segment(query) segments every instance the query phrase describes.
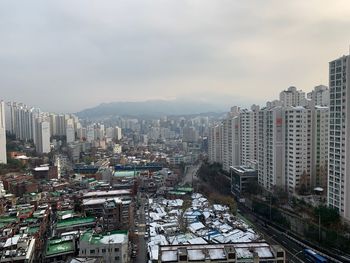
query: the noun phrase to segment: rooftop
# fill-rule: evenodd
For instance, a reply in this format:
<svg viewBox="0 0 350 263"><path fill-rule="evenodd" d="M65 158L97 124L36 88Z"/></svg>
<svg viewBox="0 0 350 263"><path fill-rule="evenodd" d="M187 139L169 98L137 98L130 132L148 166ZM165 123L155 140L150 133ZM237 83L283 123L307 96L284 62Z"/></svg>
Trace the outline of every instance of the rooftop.
<svg viewBox="0 0 350 263"><path fill-rule="evenodd" d="M126 195L130 195L131 193L131 191L130 190L122 189L120 190L102 191L95 191L86 193L82 196L85 198L93 197L104 196L111 196Z"/></svg>
<svg viewBox="0 0 350 263"><path fill-rule="evenodd" d="M81 217L79 218L71 218L63 220L58 221L57 225L57 229L63 228L71 226L81 225L86 224L93 223L97 220L93 217Z"/></svg>
<svg viewBox="0 0 350 263"><path fill-rule="evenodd" d="M50 256L58 254L74 252L74 241L72 240L52 239L54 240L50 240L47 248L46 255L46 256Z"/></svg>
<svg viewBox="0 0 350 263"><path fill-rule="evenodd" d="M80 240L83 241L87 242L91 244L116 244L126 242L128 242L128 231L125 230L111 231L107 233L102 233L98 234L93 232L92 230L88 230L82 235Z"/></svg>

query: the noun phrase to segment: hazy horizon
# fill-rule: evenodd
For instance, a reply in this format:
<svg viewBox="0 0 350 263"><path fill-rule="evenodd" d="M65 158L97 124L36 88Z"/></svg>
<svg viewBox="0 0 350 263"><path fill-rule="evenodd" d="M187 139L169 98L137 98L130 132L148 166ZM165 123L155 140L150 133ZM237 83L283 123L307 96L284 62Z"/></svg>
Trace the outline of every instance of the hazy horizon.
<svg viewBox="0 0 350 263"><path fill-rule="evenodd" d="M0 31L2 38L0 45L0 70L1 100L22 102L48 111L75 112L104 103L119 101L142 101L158 99L193 99L207 102L215 105L226 104L245 106L253 103L260 104L268 100L277 99L281 90L294 86L307 92L320 83L328 86L328 62L348 53L350 20L350 6L347 1L322 2L314 0L306 1L234 1L230 0L216 1L201 0L195 1L147 1L143 0L117 1L69 1L65 0L52 2L36 0L19 4L13 1L0 1Z"/></svg>

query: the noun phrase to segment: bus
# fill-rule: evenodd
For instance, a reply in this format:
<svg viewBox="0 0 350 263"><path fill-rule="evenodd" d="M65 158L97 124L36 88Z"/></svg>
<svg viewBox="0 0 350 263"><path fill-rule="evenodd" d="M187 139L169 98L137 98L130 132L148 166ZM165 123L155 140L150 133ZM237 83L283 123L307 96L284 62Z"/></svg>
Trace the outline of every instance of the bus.
<svg viewBox="0 0 350 263"><path fill-rule="evenodd" d="M329 261L326 258L313 251L309 249L304 249L304 255L313 262L318 263L326 263Z"/></svg>

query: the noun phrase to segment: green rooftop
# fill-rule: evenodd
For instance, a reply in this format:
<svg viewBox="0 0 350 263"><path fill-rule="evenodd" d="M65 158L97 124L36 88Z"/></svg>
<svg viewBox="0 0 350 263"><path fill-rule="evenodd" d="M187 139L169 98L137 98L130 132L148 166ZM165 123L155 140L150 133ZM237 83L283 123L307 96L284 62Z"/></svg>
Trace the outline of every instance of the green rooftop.
<svg viewBox="0 0 350 263"><path fill-rule="evenodd" d="M126 236L128 235L128 231L126 230L116 230L98 234L92 232L94 231L91 230L87 230L89 231L85 231L83 235L80 238L80 240L87 242L93 245L95 244L99 244L104 237L108 237L112 235L122 235Z"/></svg>
<svg viewBox="0 0 350 263"><path fill-rule="evenodd" d="M193 192L193 188L189 187L180 187L176 188L176 191L182 192L189 193Z"/></svg>
<svg viewBox="0 0 350 263"><path fill-rule="evenodd" d="M74 252L74 247L73 240L63 241L60 239L53 239L55 240L50 240L47 248L46 255L46 256L50 256L58 254L73 252Z"/></svg>
<svg viewBox="0 0 350 263"><path fill-rule="evenodd" d="M171 194L176 195L184 195L187 193L180 191L170 191L167 193Z"/></svg>
<svg viewBox="0 0 350 263"><path fill-rule="evenodd" d="M96 221L94 217L81 217L79 218L71 218L63 220L59 220L57 224L57 229L64 228L72 226L80 225L85 224L93 223Z"/></svg>
<svg viewBox="0 0 350 263"><path fill-rule="evenodd" d="M30 234L34 234L38 232L39 231L39 227L29 227L28 232Z"/></svg>
<svg viewBox="0 0 350 263"><path fill-rule="evenodd" d="M137 175L140 173L137 171L117 171L119 172L115 172L114 175L116 177L132 177Z"/></svg>
<svg viewBox="0 0 350 263"><path fill-rule="evenodd" d="M0 223L5 223L3 224L15 222L18 220L17 217L7 216L4 216L0 217Z"/></svg>
<svg viewBox="0 0 350 263"><path fill-rule="evenodd" d="M66 215L69 214L74 214L74 210L65 210L61 211L57 211L57 215L60 216Z"/></svg>

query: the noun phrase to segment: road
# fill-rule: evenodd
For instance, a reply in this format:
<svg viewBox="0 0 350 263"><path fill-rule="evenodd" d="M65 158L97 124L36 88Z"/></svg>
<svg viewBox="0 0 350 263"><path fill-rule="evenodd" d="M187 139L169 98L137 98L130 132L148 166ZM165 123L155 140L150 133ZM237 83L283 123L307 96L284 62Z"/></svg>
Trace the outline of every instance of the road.
<svg viewBox="0 0 350 263"><path fill-rule="evenodd" d="M183 185L187 184L192 185L193 179L198 179L196 175L201 165L201 163L197 164L199 165L191 165L186 167L186 172L182 183L180 184Z"/></svg>
<svg viewBox="0 0 350 263"><path fill-rule="evenodd" d="M144 197L140 197L141 202L139 210L139 214L138 218L139 218L138 222L139 222L137 229L138 233L137 256L134 260L133 262L138 263L143 263L147 262L147 244L145 238L146 225L145 222L145 205L147 201L148 203L148 199Z"/></svg>

